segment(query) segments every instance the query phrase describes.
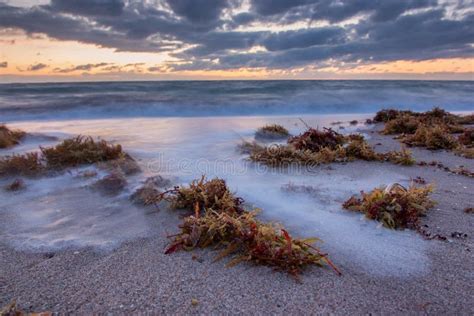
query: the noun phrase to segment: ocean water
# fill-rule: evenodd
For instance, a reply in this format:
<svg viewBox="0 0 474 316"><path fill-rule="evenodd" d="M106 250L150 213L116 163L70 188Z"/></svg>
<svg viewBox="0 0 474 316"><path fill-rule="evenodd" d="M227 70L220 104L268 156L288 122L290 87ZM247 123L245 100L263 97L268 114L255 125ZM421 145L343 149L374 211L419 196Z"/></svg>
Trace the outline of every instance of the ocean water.
<svg viewBox="0 0 474 316"><path fill-rule="evenodd" d="M437 106L454 111L468 111L473 109L474 81L169 81L167 82L115 82L71 83L17 84L0 84L0 121L58 118L65 119L127 117L214 116L262 115L279 115L372 113L384 107L394 107L422 111Z"/></svg>
<svg viewBox="0 0 474 316"><path fill-rule="evenodd" d="M330 172L324 169L270 169L251 163L235 149L243 139L252 140L257 127L271 123L283 124L293 134L301 133L306 128L300 119L314 127L330 127L333 121L342 121L345 134L368 128L364 124L350 125L349 121L356 119L363 122L381 107L395 106L424 111L436 105L452 110L472 112L472 82L455 82L283 81L225 82L157 82L0 85L0 121L7 122L9 126L27 131L31 135L20 146L0 151L0 155L35 151L40 146L51 146L63 139L80 134L105 139L119 144L139 162L143 172L130 178L124 191L117 196L103 196L90 190L90 184L105 175L101 170L95 178L85 179L78 176L78 169L50 178L26 179L28 189L14 194L0 190L0 240L22 251L54 251L71 248L94 247L100 250L114 249L123 241L163 233L160 227L154 227L148 216L163 216L132 205L128 198L148 176L160 175L171 180L174 185L185 184L204 175L224 178L232 190L249 204L261 208L261 219L282 223L296 236L318 237L325 241L321 248L329 253L337 265L376 275L404 277L429 273L429 243L412 231L391 231L341 208L342 202L353 194L394 182L408 184L409 180L401 170L388 172L382 168L352 169L347 172ZM316 195L291 194L282 189L289 184L316 187ZM0 188L8 181L0 179Z"/></svg>

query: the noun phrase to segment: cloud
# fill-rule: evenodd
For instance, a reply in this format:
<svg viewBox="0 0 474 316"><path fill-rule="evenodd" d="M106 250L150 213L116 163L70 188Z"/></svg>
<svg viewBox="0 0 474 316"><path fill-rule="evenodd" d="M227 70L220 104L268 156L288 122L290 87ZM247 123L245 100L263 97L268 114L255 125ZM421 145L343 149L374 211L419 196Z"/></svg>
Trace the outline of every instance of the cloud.
<svg viewBox="0 0 474 316"><path fill-rule="evenodd" d="M474 52L474 14L462 0L451 0L450 5L436 0L252 0L157 0L150 1L116 0L52 0L49 5L26 7L17 7L0 2L0 28L10 28L21 29L30 35L43 34L58 40L69 40L96 45L126 52L166 52L177 60L166 64L166 69L184 70L211 69L226 69L246 67L279 69L306 66L315 67L346 63L366 63L399 60L421 60L436 58L470 57ZM123 71L123 66L94 64L87 64L56 70L60 72L86 71L102 67ZM162 66L155 66L153 71L159 71Z"/></svg>
<svg viewBox="0 0 474 316"><path fill-rule="evenodd" d="M122 14L124 6L124 2L121 0L51 0L51 9L56 11L88 16L98 16L102 15L107 16L118 16Z"/></svg>
<svg viewBox="0 0 474 316"><path fill-rule="evenodd" d="M4 61L6 62L0 62L0 68L7 68L8 66L8 62Z"/></svg>
<svg viewBox="0 0 474 316"><path fill-rule="evenodd" d="M112 64L108 63L102 62L104 63L90 64L86 64L78 65L73 67L67 68L57 68L53 71L60 73L68 73L76 71L89 71L98 68L111 65Z"/></svg>
<svg viewBox="0 0 474 316"><path fill-rule="evenodd" d="M218 20L223 9L230 6L230 0L166 0L166 2L176 15L183 17L192 22L200 24L204 24L216 22Z"/></svg>
<svg viewBox="0 0 474 316"><path fill-rule="evenodd" d="M312 47L310 46L321 45L336 44L344 41L345 33L344 29L339 27L325 27L323 28L316 28L282 32L269 34L261 43L266 49L270 51L285 50L295 48Z"/></svg>
<svg viewBox="0 0 474 316"><path fill-rule="evenodd" d="M27 71L36 71L49 67L48 65L42 63L39 63L35 64L28 66Z"/></svg>

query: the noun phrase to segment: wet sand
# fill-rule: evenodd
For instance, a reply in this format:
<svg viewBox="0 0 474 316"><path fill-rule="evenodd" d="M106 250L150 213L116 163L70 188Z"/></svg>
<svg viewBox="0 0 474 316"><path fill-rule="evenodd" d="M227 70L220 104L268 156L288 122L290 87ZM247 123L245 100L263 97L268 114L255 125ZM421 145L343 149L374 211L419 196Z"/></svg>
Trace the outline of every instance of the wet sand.
<svg viewBox="0 0 474 316"><path fill-rule="evenodd" d="M273 272L270 268L243 264L225 269L225 261L212 262L216 253L209 250L164 255L164 249L168 242L166 235L176 232L180 219L176 213L165 209L148 214L149 223L158 231L155 236L128 241L111 251L100 252L92 248L75 249L44 253L18 252L5 243L0 243L0 306L5 305L14 299L25 311L49 311L63 313L118 313L141 312L176 314L311 314L324 313L347 314L396 314L417 313L470 315L474 309L474 260L473 251L474 215L464 213L465 208L474 206L474 179L448 173L433 167L405 167L384 163L372 163L358 161L346 164L332 164L319 167L328 177L341 175L356 179L362 174L382 172L394 172L411 178L420 177L437 186L432 198L439 203L422 220L430 232L447 237L447 241L433 240L427 242L428 266L426 272L401 276L386 276L370 273L347 263L351 260L333 251L329 256L344 274L338 277L330 268L309 268L303 272L300 284L284 273ZM438 160L451 167L462 165L474 171L474 162L443 151L435 152L413 148L413 155L418 160ZM369 131L370 142L377 150L400 149L399 141ZM466 238L450 237L455 232L468 234ZM198 304L191 304L194 298Z"/></svg>

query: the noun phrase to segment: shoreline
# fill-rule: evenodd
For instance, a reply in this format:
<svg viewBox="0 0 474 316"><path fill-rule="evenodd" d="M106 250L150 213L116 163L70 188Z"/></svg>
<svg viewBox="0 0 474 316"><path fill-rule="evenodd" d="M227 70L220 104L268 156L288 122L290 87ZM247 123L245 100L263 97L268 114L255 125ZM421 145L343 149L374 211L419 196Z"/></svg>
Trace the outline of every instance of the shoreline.
<svg viewBox="0 0 474 316"><path fill-rule="evenodd" d="M231 268L225 268L226 259L213 263L216 251L202 250L165 255L164 250L169 241L165 236L177 231L178 215L165 209L150 214L147 218L156 230L155 235L127 241L109 252L98 252L92 248L74 249L43 253L32 253L16 251L2 241L0 245L1 256L0 269L3 286L0 287L0 307L14 299L26 311L48 311L66 313L112 312L117 313L133 312L262 314L267 313L333 313L337 314L358 313L444 313L469 314L474 308L470 295L473 289L472 280L474 261L472 254L474 216L463 212L463 208L472 207L474 199L471 194L473 182L471 178L450 174L432 167L406 167L384 163L357 161L351 163L323 165L316 169L328 176L341 176L355 180L363 174L392 172L408 178L421 177L437 185L432 198L439 203L421 221L434 233L447 236L447 241L434 240L424 241L427 262L407 262L414 265L427 263L426 269L414 270L401 277L398 273L371 273L372 266L361 268L360 264L352 264L352 258L326 240L321 249L329 252L332 260L344 273L339 277L328 268L310 268L301 275L302 283L297 283L288 275L275 272L268 268L245 263ZM438 160L449 166L465 165L470 170L474 169L474 162L445 151L434 152L419 148L410 148L417 160ZM377 151L398 150L401 144L390 136L383 136L376 132L381 125L364 131L371 137L367 140ZM467 233L465 238L451 237L454 232Z"/></svg>

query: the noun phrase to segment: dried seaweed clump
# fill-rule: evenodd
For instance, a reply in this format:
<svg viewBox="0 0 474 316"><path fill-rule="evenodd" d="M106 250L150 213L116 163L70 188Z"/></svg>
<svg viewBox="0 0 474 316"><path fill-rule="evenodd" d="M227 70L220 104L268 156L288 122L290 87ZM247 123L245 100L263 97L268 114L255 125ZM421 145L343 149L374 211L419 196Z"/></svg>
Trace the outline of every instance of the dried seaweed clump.
<svg viewBox="0 0 474 316"><path fill-rule="evenodd" d="M469 147L462 146L458 147L454 150L455 154L468 159L474 159L474 147Z"/></svg>
<svg viewBox="0 0 474 316"><path fill-rule="evenodd" d="M474 158L474 148L473 143L474 133L472 129L466 129L463 124L474 124L474 114L462 116L452 114L440 108L436 107L430 111L419 113L408 111L386 110L379 111L373 121L385 122L383 134L402 134L398 138L404 143L411 146L425 147L432 150L441 149L451 150L456 154L468 158ZM450 135L454 133L463 133L457 137Z"/></svg>
<svg viewBox="0 0 474 316"><path fill-rule="evenodd" d="M353 196L343 204L343 208L353 211L364 213L367 218L379 221L387 228L395 229L412 228L418 230L419 218L425 215L428 209L434 206L434 202L429 198L429 194L434 190L432 185L421 187L412 186L407 189L397 183L383 188L377 188L368 193L361 192L361 197Z"/></svg>
<svg viewBox="0 0 474 316"><path fill-rule="evenodd" d="M117 159L123 157L124 153L120 145L110 145L105 140L95 141L92 137L78 136L77 137L65 140L54 147L46 148L40 148L49 168L59 168L70 167L85 164L89 164Z"/></svg>
<svg viewBox="0 0 474 316"><path fill-rule="evenodd" d="M474 147L474 129L466 129L462 134L458 136L458 140L460 144L466 146L470 147Z"/></svg>
<svg viewBox="0 0 474 316"><path fill-rule="evenodd" d="M383 109L379 111L378 111L374 117L372 121L372 122L379 123L384 123L397 118L397 117L403 113L413 113L409 111L401 111L394 109Z"/></svg>
<svg viewBox="0 0 474 316"><path fill-rule="evenodd" d="M468 116L461 116L452 114L440 108L436 107L429 111L419 113L410 111L384 110L378 112L372 121L377 122L384 122L385 124L383 132L385 134L414 134L420 126L437 126L441 127L450 133L459 133L464 131L463 124L469 124L474 122L472 115Z"/></svg>
<svg viewBox="0 0 474 316"><path fill-rule="evenodd" d="M258 139L280 139L288 137L290 135L288 130L284 127L280 125L276 124L272 124L270 125L266 125L258 129L255 134L255 138Z"/></svg>
<svg viewBox="0 0 474 316"><path fill-rule="evenodd" d="M346 141L345 137L341 134L334 131L334 130L325 128L324 130L320 130L312 128L310 128L302 134L293 137L288 140L288 144L292 145L295 149L300 150L309 150L315 152L319 151L323 148L335 149L339 146L344 144Z"/></svg>
<svg viewBox="0 0 474 316"><path fill-rule="evenodd" d="M45 167L41 160L40 154L34 152L21 155L15 155L0 157L0 176L9 176L16 175L31 176L35 176L40 174L45 171Z"/></svg>
<svg viewBox="0 0 474 316"><path fill-rule="evenodd" d="M474 124L474 114L469 115L465 116L457 115L450 113L439 107L434 107L432 110L424 112L403 111L392 109L384 109L376 113L375 117L373 118L373 122L381 122L386 123L392 120L398 119L403 116L406 117L410 117L418 119L421 123L428 124L439 124L450 125L454 128L460 126L458 125Z"/></svg>
<svg viewBox="0 0 474 316"><path fill-rule="evenodd" d="M26 153L21 155L17 154L0 157L0 176L11 176L15 175L32 176L36 176L49 170L60 169L68 167L73 167L82 164L90 164L100 162L104 163L109 162L108 168L114 171L118 171L128 175L136 172L140 170L134 159L122 151L121 145L110 145L105 140L95 141L90 137L79 136L74 138L64 140L63 142L53 147L45 148L40 147L40 153L34 152Z"/></svg>
<svg viewBox="0 0 474 316"><path fill-rule="evenodd" d="M250 142L248 141L244 141L237 145L237 147L239 152L243 154L250 154L253 152L257 152L261 150L265 149L265 147L254 141Z"/></svg>
<svg viewBox="0 0 474 316"><path fill-rule="evenodd" d="M393 119L386 122L384 127L383 134L389 135L390 134L411 134L415 133L420 123L420 122L417 118L407 114L401 115Z"/></svg>
<svg viewBox="0 0 474 316"><path fill-rule="evenodd" d="M322 131L310 128L301 135L290 138L287 145L262 146L256 143L251 143L247 142L241 145L241 149L244 153L248 152L250 160L263 163L269 166L276 167L287 167L293 164L298 164L306 166L315 166L323 163L342 162L352 161L357 159L369 161L388 161L397 164L412 165L414 162L409 151L405 150L401 152L376 153L372 147L367 143L362 135L351 135L345 136L330 129Z"/></svg>
<svg viewBox="0 0 474 316"><path fill-rule="evenodd" d="M412 146L425 147L429 149L454 149L458 144L456 140L444 127L440 126L436 126L430 127L424 125L419 127L413 135L408 135L401 140L407 145Z"/></svg>
<svg viewBox="0 0 474 316"><path fill-rule="evenodd" d="M5 306L3 306L0 310L0 316L19 316L26 315L26 314L23 310L22 311L18 305L17 306L16 300L13 300L12 302Z"/></svg>
<svg viewBox="0 0 474 316"><path fill-rule="evenodd" d="M293 239L287 231L276 225L262 223L256 219L257 210L247 211L241 207L242 199L232 196L223 179L214 179L207 182L204 178L194 181L187 187L177 187L171 193L171 198L177 200L174 206L182 206L190 211L194 211L194 215L187 216L180 226L181 230L179 234L173 236L173 240L165 252L169 254L182 249L187 250L209 247L219 247L224 249L216 256L216 261L228 256L233 257L227 266L232 266L244 261L269 266L297 277L304 267L311 265L321 266L325 263L334 268L336 272L340 273L327 256L311 245L316 239ZM224 204L220 200L225 200Z"/></svg>
<svg viewBox="0 0 474 316"><path fill-rule="evenodd" d="M27 134L25 132L18 130L11 130L4 125L0 125L0 148L8 148L13 146L19 144L20 140Z"/></svg>
<svg viewBox="0 0 474 316"><path fill-rule="evenodd" d="M197 214L208 209L212 209L215 211L224 212L230 214L240 214L244 211L242 207L243 200L239 197L235 197L233 193L229 190L224 180L217 178L207 181L204 176L201 179L192 181L188 187L175 187L174 189L167 191L167 198L171 203L172 208L179 209L188 209L192 210Z"/></svg>

